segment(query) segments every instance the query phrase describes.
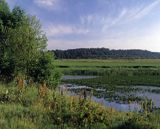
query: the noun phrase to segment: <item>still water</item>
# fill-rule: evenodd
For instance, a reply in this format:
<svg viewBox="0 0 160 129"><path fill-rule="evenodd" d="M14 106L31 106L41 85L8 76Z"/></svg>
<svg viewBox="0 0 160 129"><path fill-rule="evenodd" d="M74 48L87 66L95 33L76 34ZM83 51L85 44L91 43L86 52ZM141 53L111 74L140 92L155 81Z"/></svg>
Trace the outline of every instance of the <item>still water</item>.
<svg viewBox="0 0 160 129"><path fill-rule="evenodd" d="M133 102L129 103L122 101L117 101L113 99L111 101L109 97L107 99L107 89L102 89L100 88L94 89L90 87L86 86L81 86L73 84L65 84L60 86L62 89L65 88L67 89L67 93L72 96L76 96L80 94L81 90L87 89L88 90L95 90L93 91L97 93L92 95L91 99L96 102L102 104L102 105L114 108L119 111L140 111L141 107L139 103L137 102ZM118 93L120 98L120 96L125 96L127 96L126 97L131 95L135 97L139 97L145 100L152 100L155 107L156 108L160 108L160 87L148 86L129 86L127 87L131 87L132 91L131 89L130 92L126 93L127 92L122 93ZM64 76L63 79L82 79L95 78L95 76ZM123 86L117 86L120 87L123 89ZM114 92L117 93L117 92L118 91Z"/></svg>

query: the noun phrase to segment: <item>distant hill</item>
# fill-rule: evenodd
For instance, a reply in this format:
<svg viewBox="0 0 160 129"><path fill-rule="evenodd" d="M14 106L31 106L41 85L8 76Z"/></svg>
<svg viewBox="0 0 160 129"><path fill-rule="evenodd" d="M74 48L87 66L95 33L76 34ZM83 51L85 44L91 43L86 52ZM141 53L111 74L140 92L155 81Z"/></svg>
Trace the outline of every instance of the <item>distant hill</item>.
<svg viewBox="0 0 160 129"><path fill-rule="evenodd" d="M107 48L78 48L80 49L76 49L60 50L52 50L52 52L54 52L56 58L59 59L99 59L116 58L114 59L119 58L160 58L160 53L158 52L152 52L145 50L134 49L128 50L111 50Z"/></svg>

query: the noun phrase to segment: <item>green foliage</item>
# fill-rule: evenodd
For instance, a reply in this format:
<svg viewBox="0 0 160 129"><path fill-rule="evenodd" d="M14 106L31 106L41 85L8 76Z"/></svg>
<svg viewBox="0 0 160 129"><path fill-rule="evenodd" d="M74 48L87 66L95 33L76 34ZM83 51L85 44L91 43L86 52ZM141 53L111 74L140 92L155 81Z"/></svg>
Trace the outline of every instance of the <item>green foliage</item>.
<svg viewBox="0 0 160 129"><path fill-rule="evenodd" d="M41 28L37 28L40 26L38 21L33 17L29 18L27 18L26 21L22 21L24 22L23 25L21 25L15 28L16 29L11 29L9 32L10 37L9 40L12 44L11 43L12 55L10 55L14 58L15 66L15 70L17 73L14 74L18 74L18 72L19 72L25 74L28 70L28 65L38 58L40 53L45 47L44 47L46 44L46 38L41 34L39 29Z"/></svg>
<svg viewBox="0 0 160 129"><path fill-rule="evenodd" d="M4 0L1 0L0 3L0 75L1 81L5 82L9 82L13 80L18 76L26 80L33 80L37 83L46 82L49 86L52 85L57 86L59 77L59 75L55 70L53 63L53 59L48 52L46 52L47 39L44 33L41 28L41 25L38 19L34 16L27 15L25 11L16 5L11 12L7 4Z"/></svg>
<svg viewBox="0 0 160 129"><path fill-rule="evenodd" d="M15 6L12 11L11 16L12 14L12 20L13 28L17 28L15 27L20 26L24 24L26 17L27 17L25 11L24 13L24 9L23 11L19 6Z"/></svg>
<svg viewBox="0 0 160 129"><path fill-rule="evenodd" d="M60 74L55 70L55 67L53 63L54 62L53 55L50 53L46 52L42 52L40 56L36 61L36 63L35 61L33 66L33 62L31 65L29 65L28 75L33 78L34 81L37 82L41 83L45 83L50 87L55 88L59 83Z"/></svg>
<svg viewBox="0 0 160 129"><path fill-rule="evenodd" d="M38 95L38 90L35 86L30 86L26 88L21 91L19 91L16 87L12 86L0 85L0 96L6 96L1 98L0 105L0 127L4 129L15 129L19 128L26 129L57 129L61 128L65 129L69 128L74 129L74 128L79 129L89 129L87 128L94 129L98 128L101 129L158 129L160 126L158 123L160 122L159 116L159 112L153 113L148 116L141 114L127 113L119 112L113 109L105 107L89 100L85 100L79 97L71 97L64 95L62 95L56 91L48 90L46 96L42 98Z"/></svg>
<svg viewBox="0 0 160 129"><path fill-rule="evenodd" d="M137 116L135 117L134 117L124 122L120 125L116 127L112 128L115 129L156 129L156 126L151 124L151 123L145 121L143 117L139 118L141 117Z"/></svg>
<svg viewBox="0 0 160 129"><path fill-rule="evenodd" d="M7 3L4 1L3 0L0 4L0 6L5 7L1 10L2 12L0 16L1 25L0 38L0 62L1 70L0 68L1 73L1 77L7 80L10 80L7 78L13 78L13 76L15 69L15 61L14 52L15 54L13 47L15 44L10 40L13 39L13 36L12 36L10 32L14 30L17 26L16 25L15 19L14 17L19 15L19 17L23 17L21 16L25 14L19 13L20 11L20 9L13 9L13 13L8 11L6 11L8 7ZM3 5L5 4L6 6ZM21 22L20 20L19 22Z"/></svg>
<svg viewBox="0 0 160 129"><path fill-rule="evenodd" d="M0 12L3 13L1 12L8 13L10 10L8 4L4 1L6 0L0 0Z"/></svg>

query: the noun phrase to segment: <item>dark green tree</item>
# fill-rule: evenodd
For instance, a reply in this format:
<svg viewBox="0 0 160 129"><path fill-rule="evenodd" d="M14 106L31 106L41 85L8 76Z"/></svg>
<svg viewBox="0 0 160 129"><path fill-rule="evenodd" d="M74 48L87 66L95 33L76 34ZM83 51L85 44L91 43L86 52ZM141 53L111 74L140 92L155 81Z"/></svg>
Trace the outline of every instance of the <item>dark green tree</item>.
<svg viewBox="0 0 160 129"><path fill-rule="evenodd" d="M29 68L28 74L34 81L35 82L48 84L46 85L52 88L54 88L59 84L59 80L60 76L59 72L57 72L54 65L54 61L53 54L49 52L42 52L40 56L37 60L33 61L35 62L29 65L30 70Z"/></svg>
<svg viewBox="0 0 160 129"><path fill-rule="evenodd" d="M11 17L11 13L7 3L6 4L5 0L0 0L0 74L1 80L9 80L13 78L14 68L14 63L12 57L9 56L9 52L8 50L9 46L8 39L8 32L9 28L11 28L12 24L11 26L12 21Z"/></svg>
<svg viewBox="0 0 160 129"><path fill-rule="evenodd" d="M36 82L41 83L45 83L48 85L57 85L59 76L55 70L53 63L53 58L46 50L47 43L47 39L44 33L41 28L41 25L39 21L35 16L31 16L26 14L24 10L23 10L19 7L15 6L11 12L7 4L4 0L0 0L0 72L1 80L6 81L6 82L11 81L15 78L18 77L22 78L26 80L32 79Z"/></svg>

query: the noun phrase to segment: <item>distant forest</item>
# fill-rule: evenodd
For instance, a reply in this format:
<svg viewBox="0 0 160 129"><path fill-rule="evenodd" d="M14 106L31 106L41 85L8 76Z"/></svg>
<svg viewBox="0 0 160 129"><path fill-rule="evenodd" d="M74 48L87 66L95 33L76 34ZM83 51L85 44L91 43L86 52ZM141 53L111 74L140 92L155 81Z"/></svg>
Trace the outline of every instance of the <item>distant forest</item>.
<svg viewBox="0 0 160 129"><path fill-rule="evenodd" d="M115 58L113 59L122 58L160 58L160 53L156 52L152 52L145 50L134 49L128 50L111 50L107 48L78 48L80 49L76 49L60 50L51 50L54 54L56 59L100 59Z"/></svg>

